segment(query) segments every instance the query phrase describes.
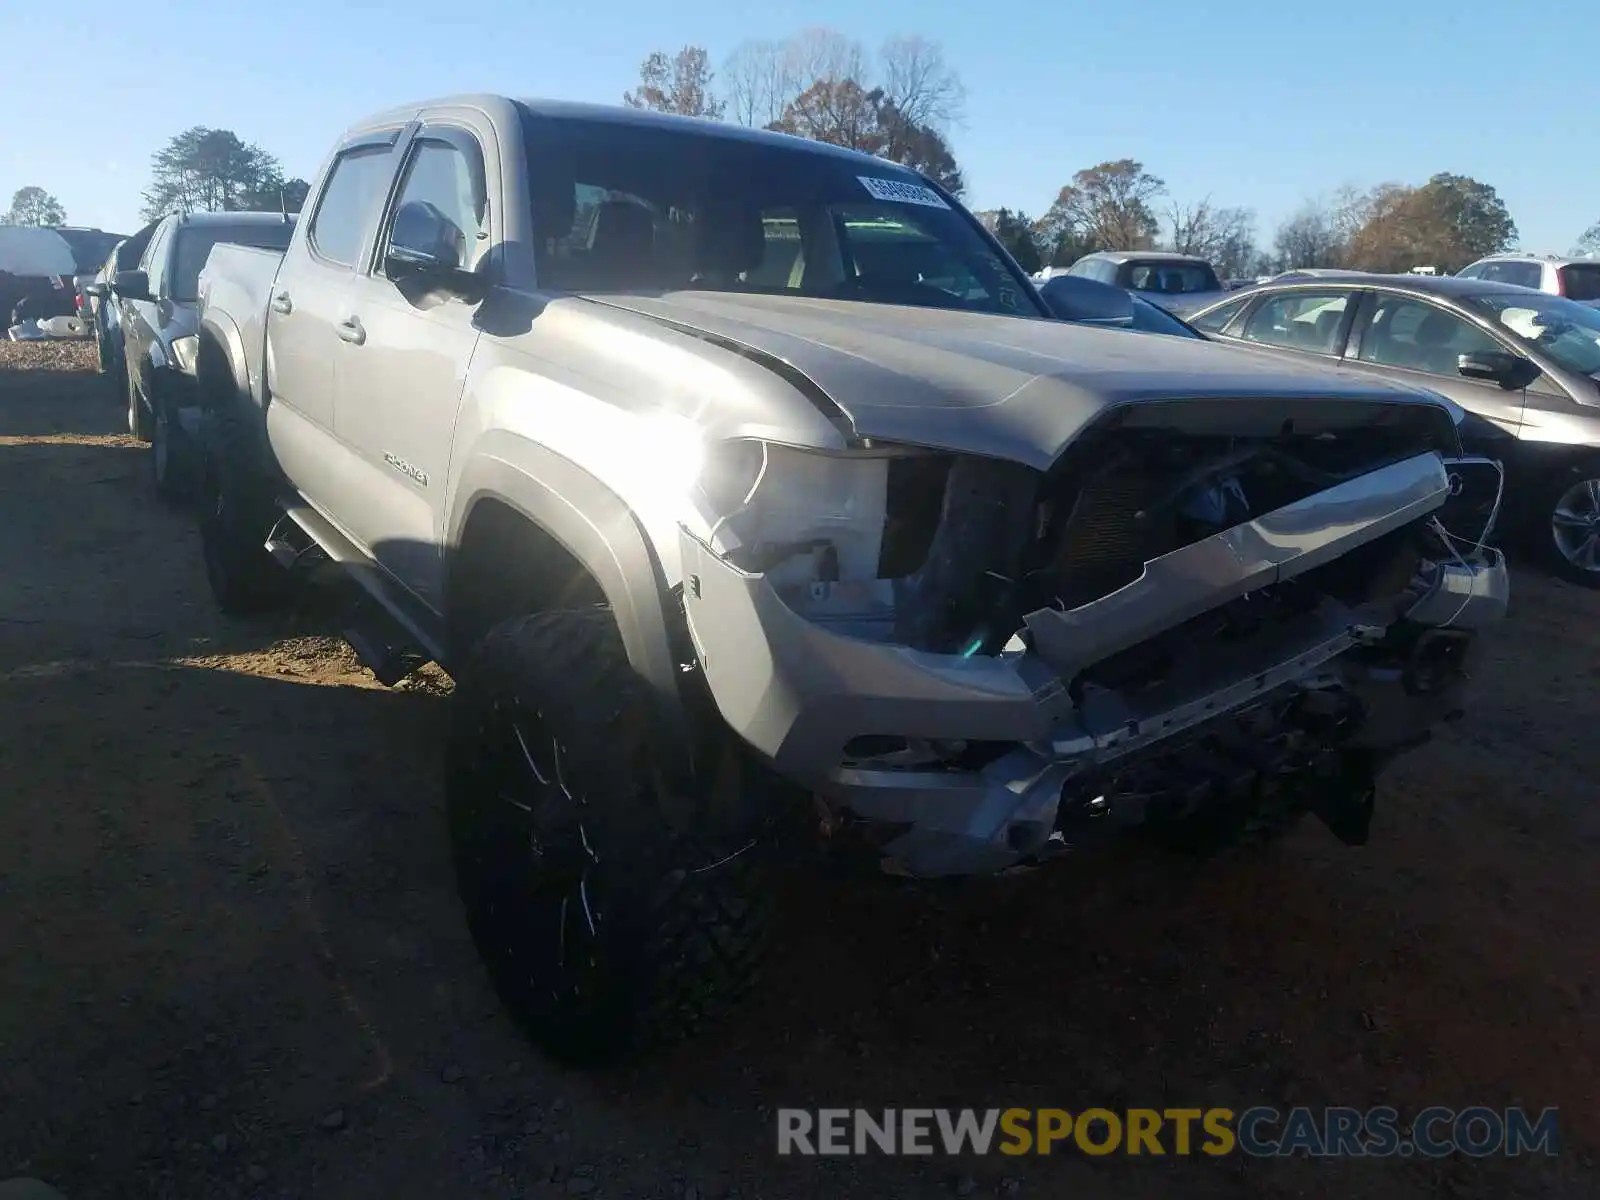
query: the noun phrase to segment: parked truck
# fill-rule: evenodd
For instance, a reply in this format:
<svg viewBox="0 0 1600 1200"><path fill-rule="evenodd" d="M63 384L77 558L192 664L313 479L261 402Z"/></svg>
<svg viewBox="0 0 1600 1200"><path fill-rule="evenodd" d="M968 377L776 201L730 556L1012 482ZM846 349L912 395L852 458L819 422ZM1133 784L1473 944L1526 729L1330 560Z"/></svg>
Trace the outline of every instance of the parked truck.
<svg viewBox="0 0 1600 1200"><path fill-rule="evenodd" d="M744 990L758 960L773 896L766 873L795 823L898 874L925 878L1024 870L1128 830L1191 849L1271 835L1314 812L1347 842L1365 841L1381 768L1457 712L1475 634L1505 610L1508 576L1486 537L1449 404L1428 392L1277 363L1197 340L1054 321L1028 278L951 194L909 168L816 142L632 110L473 95L393 109L348 129L321 170L285 253L218 245L201 276L197 368L205 434L199 517L208 579L221 607L238 614L280 603L296 573L315 562L340 564L365 591L350 641L384 683L432 659L454 676L447 782L448 828L468 924L500 994L545 1048L579 1062L629 1055L690 1028Z"/></svg>

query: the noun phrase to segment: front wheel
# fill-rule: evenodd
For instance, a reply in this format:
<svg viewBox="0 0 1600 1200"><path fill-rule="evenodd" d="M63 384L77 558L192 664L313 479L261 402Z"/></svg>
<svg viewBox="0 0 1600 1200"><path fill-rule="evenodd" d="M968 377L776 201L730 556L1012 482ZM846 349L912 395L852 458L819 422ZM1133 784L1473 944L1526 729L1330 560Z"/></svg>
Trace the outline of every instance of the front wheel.
<svg viewBox="0 0 1600 1200"><path fill-rule="evenodd" d="M189 439L171 406L162 402L156 402L152 430L150 459L153 484L159 496L169 503L180 504L188 500L193 492L195 456Z"/></svg>
<svg viewBox="0 0 1600 1200"><path fill-rule="evenodd" d="M129 433L139 441L147 443L151 442L154 432L154 423L152 414L143 402L134 372L124 363L122 374L127 404L127 419Z"/></svg>
<svg viewBox="0 0 1600 1200"><path fill-rule="evenodd" d="M1552 479L1541 491L1535 514L1536 526L1533 533L1550 568L1562 578L1585 587L1600 588L1600 460L1591 459L1571 465L1553 473Z"/></svg>
<svg viewBox="0 0 1600 1200"><path fill-rule="evenodd" d="M773 897L765 879L764 840L757 831L710 817L705 804L688 803L688 818L664 798L646 731L649 692L629 664L609 609L550 612L514 619L493 629L476 648L456 683L449 758L448 799L453 858L469 928L497 991L534 1040L555 1058L580 1065L623 1060L687 1033L737 999L752 983L765 943Z"/></svg>

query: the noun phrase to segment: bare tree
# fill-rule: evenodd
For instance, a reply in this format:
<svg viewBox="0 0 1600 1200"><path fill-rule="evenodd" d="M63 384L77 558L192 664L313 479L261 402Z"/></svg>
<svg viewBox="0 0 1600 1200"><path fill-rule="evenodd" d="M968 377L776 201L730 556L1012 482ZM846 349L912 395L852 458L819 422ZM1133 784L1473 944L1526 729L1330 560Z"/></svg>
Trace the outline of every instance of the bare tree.
<svg viewBox="0 0 1600 1200"><path fill-rule="evenodd" d="M764 129L779 120L790 102L801 91L802 83L796 76L788 42L772 40L751 40L738 45L727 60L721 72L732 120L743 125Z"/></svg>
<svg viewBox="0 0 1600 1200"><path fill-rule="evenodd" d="M1580 236L1573 249L1574 255L1600 255L1600 221L1597 221Z"/></svg>
<svg viewBox="0 0 1600 1200"><path fill-rule="evenodd" d="M1341 229L1348 219L1323 201L1309 200L1279 227L1275 239L1278 269L1338 267L1342 264L1346 239Z"/></svg>
<svg viewBox="0 0 1600 1200"><path fill-rule="evenodd" d="M1223 278L1234 278L1258 274L1257 265L1262 256L1256 244L1256 215L1253 209L1242 207L1232 207L1218 210L1216 221L1216 237L1208 256L1214 267Z"/></svg>
<svg viewBox="0 0 1600 1200"><path fill-rule="evenodd" d="M964 109L965 89L955 71L949 66L939 45L919 36L898 36L887 39L880 50L878 64L879 85L885 97L905 119L915 125L941 129L960 122Z"/></svg>
<svg viewBox="0 0 1600 1200"><path fill-rule="evenodd" d="M1255 244L1255 213L1248 208L1217 208L1208 197L1188 205L1174 203L1168 207L1167 221L1171 231L1169 245L1174 252L1199 256L1210 261L1219 274L1230 278L1247 273L1257 256Z"/></svg>
<svg viewBox="0 0 1600 1200"><path fill-rule="evenodd" d="M1208 257L1216 239L1216 211L1213 207L1210 198L1206 197L1200 201L1188 204L1173 203L1168 206L1167 221L1170 229L1169 246L1174 253Z"/></svg>
<svg viewBox="0 0 1600 1200"><path fill-rule="evenodd" d="M640 66L640 88L624 93L624 103L630 106L694 117L720 119L725 105L712 95L710 88L713 76L705 48L690 45L682 47L672 58L660 51L652 52Z"/></svg>
<svg viewBox="0 0 1600 1200"><path fill-rule="evenodd" d="M1348 183L1338 188L1329 202L1319 202L1319 206L1327 211L1332 232L1342 244L1347 244L1371 219L1379 200L1387 190L1401 186L1396 184L1387 184L1365 190Z"/></svg>
<svg viewBox="0 0 1600 1200"><path fill-rule="evenodd" d="M865 50L860 42L828 27L810 27L791 38L786 47L787 68L804 87L816 81L835 82L847 79L862 82L868 78L868 62Z"/></svg>

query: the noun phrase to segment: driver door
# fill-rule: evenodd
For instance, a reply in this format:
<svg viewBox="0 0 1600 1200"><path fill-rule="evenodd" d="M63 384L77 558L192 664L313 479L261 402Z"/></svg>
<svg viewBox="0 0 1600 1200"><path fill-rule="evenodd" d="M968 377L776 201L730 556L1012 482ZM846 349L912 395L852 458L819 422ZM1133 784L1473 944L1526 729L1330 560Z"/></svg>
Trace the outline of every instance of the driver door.
<svg viewBox="0 0 1600 1200"><path fill-rule="evenodd" d="M443 585L442 524L453 433L469 363L479 335L475 306L462 300L402 289L384 269L396 211L408 204L425 203L459 230L459 267L476 270L494 243L486 185L484 138L464 121L425 123L408 147L390 209L384 217L371 260L356 275L337 318L341 339L336 351L337 399L334 418L337 436L354 454L346 530L386 571L432 608L440 606Z"/></svg>

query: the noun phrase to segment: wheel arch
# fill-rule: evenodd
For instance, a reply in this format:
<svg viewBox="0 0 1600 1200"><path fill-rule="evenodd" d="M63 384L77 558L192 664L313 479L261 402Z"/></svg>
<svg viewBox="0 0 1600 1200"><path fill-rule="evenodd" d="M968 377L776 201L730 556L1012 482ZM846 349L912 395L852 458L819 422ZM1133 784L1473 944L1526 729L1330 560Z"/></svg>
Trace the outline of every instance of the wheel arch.
<svg viewBox="0 0 1600 1200"><path fill-rule="evenodd" d="M541 608L603 602L610 608L629 663L653 693L664 748L682 748L682 759L669 769L692 771L688 712L680 686L680 670L673 627L677 606L651 541L626 503L601 481L566 458L522 439L508 438L469 459L457 479L447 525L444 604L448 653L459 662L472 642L498 620Z"/></svg>
<svg viewBox="0 0 1600 1200"><path fill-rule="evenodd" d="M242 336L235 323L225 315L208 313L202 321L198 332L199 344L196 361L202 404L208 408L251 394L245 369L246 355Z"/></svg>

